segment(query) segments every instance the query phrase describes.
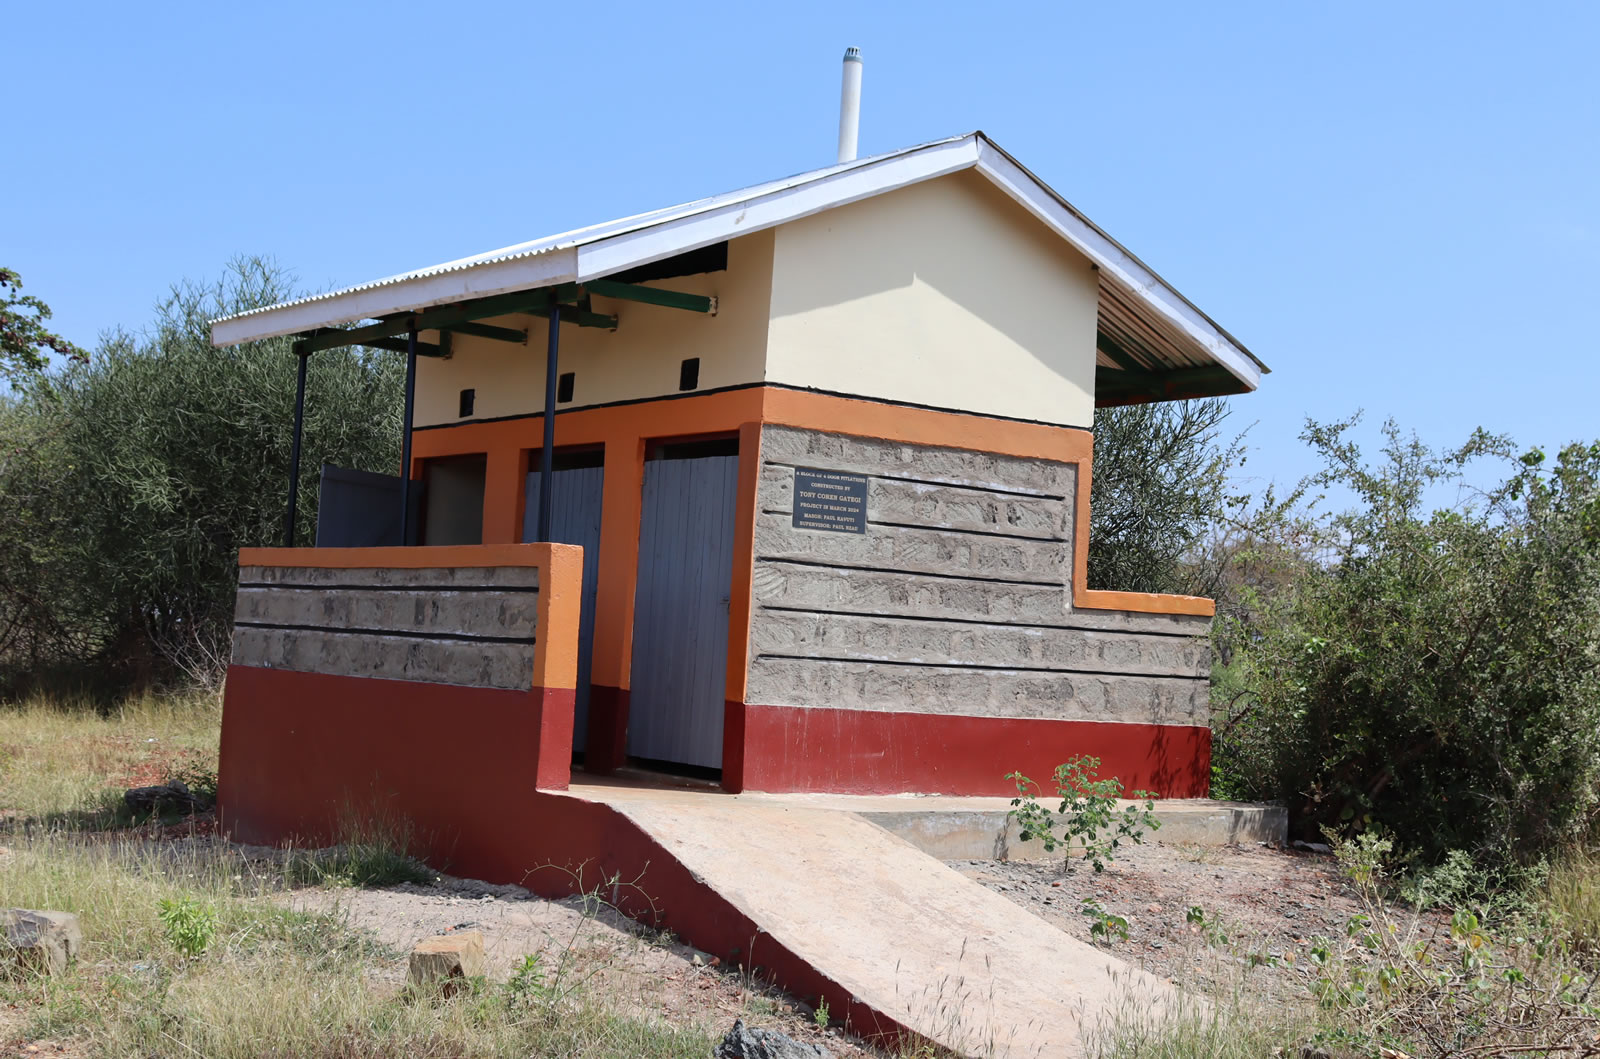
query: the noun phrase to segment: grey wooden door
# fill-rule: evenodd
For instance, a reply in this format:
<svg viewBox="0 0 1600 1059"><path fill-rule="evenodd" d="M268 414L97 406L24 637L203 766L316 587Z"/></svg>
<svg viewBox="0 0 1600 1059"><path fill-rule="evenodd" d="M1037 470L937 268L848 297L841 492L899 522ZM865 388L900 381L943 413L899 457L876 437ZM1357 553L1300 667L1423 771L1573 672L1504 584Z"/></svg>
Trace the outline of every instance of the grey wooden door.
<svg viewBox="0 0 1600 1059"><path fill-rule="evenodd" d="M583 549L582 596L579 636L575 700L574 751L581 751L586 747L596 592L599 564L604 472L602 466L556 470L552 477L551 535L554 542L581 545ZM537 471L527 475L525 520L523 530L523 541L536 540L541 478Z"/></svg>
<svg viewBox="0 0 1600 1059"><path fill-rule="evenodd" d="M630 692L627 750L634 757L720 769L738 466L738 455L648 461L644 474Z"/></svg>

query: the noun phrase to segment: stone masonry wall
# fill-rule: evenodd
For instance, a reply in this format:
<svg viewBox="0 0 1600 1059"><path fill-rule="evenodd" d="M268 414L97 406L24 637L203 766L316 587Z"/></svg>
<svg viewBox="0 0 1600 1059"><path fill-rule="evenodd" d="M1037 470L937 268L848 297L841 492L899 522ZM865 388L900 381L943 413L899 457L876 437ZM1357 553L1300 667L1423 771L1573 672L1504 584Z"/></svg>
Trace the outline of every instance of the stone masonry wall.
<svg viewBox="0 0 1600 1059"><path fill-rule="evenodd" d="M340 569L248 566L240 569L232 657L234 665L526 691L532 687L535 639L537 634L538 570L533 567L387 569Z"/></svg>
<svg viewBox="0 0 1600 1059"><path fill-rule="evenodd" d="M747 702L762 704L1007 717L1206 724L1209 618L1074 610L1071 601L1076 465L764 426L755 543L754 597ZM867 533L857 534L793 528L792 499L796 466L868 476Z"/></svg>

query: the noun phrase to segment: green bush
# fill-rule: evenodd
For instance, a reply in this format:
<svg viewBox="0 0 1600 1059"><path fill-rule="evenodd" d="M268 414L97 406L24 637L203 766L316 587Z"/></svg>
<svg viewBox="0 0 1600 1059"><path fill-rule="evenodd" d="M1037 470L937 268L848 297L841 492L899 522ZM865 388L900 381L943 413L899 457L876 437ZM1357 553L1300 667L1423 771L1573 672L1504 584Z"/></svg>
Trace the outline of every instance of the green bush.
<svg viewBox="0 0 1600 1059"><path fill-rule="evenodd" d="M107 690L189 678L213 679L225 663L239 547L282 543L297 362L287 337L216 350L209 342L210 319L295 296L282 274L267 262L237 260L222 282L179 285L157 308L148 329L108 333L87 359L23 379L14 393L0 396L0 622L0 692L8 675L37 677L52 667L90 671ZM315 526L317 469L323 461L392 473L398 466L403 358L393 354L333 349L309 360L298 538L309 543Z"/></svg>
<svg viewBox="0 0 1600 1059"><path fill-rule="evenodd" d="M1246 632L1218 630L1232 648L1214 749L1226 796L1284 799L1303 834L1328 825L1348 834L1377 825L1394 838L1398 852L1424 867L1443 863L1450 850L1465 850L1490 871L1533 862L1589 826L1600 796L1600 444L1568 446L1551 467L1537 450L1511 461L1512 471L1499 486L1474 501L1428 512L1424 502L1443 488L1462 488L1468 462L1484 456L1511 458L1508 442L1479 433L1458 452L1436 453L1388 424L1382 462L1370 467L1347 437L1349 422L1308 426L1305 436L1326 464L1310 485L1346 491L1357 499L1351 511L1319 520L1308 537L1305 525L1270 527L1261 535L1314 539L1321 551L1251 616Z"/></svg>

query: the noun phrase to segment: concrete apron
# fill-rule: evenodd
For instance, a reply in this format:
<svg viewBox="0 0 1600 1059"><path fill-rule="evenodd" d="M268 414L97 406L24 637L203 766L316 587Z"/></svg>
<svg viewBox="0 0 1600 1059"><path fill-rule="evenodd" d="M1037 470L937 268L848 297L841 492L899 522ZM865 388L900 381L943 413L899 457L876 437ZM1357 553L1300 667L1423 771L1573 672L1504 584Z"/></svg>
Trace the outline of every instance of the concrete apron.
<svg viewBox="0 0 1600 1059"><path fill-rule="evenodd" d="M1175 987L1071 937L852 811L775 796L733 796L698 791L581 784L567 795L604 804L629 819L710 891L706 898L728 903L757 927L747 957L755 967L796 961L852 998L851 1006L966 1056L1068 1056L1084 1054L1086 1032L1124 995L1136 997L1146 1015L1156 1017L1178 1001Z"/></svg>
<svg viewBox="0 0 1600 1059"><path fill-rule="evenodd" d="M872 803L852 810L940 860L1028 860L1060 857L1061 853L1047 854L1039 841L1023 842L1018 824L1009 817L1009 799L924 797L920 798L860 799ZM1284 807L1194 799L1157 801L1155 815L1161 827L1146 841L1199 846L1254 845L1283 846L1287 839L1287 811ZM1040 803L1054 810L1059 799L1040 799ZM1135 803L1118 802L1119 810Z"/></svg>

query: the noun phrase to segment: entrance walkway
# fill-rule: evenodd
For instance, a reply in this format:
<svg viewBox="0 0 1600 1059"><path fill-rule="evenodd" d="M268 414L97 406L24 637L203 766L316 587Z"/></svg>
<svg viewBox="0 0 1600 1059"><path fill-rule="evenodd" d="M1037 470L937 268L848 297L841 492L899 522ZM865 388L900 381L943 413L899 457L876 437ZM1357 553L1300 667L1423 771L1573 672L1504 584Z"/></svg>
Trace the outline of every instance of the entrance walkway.
<svg viewBox="0 0 1600 1059"><path fill-rule="evenodd" d="M1125 988L1155 1009L1174 1000L1174 987L1060 931L852 811L866 803L928 801L932 799L863 799L814 796L732 795L686 785L665 788L617 783L574 785L565 796L604 805L628 819L702 886L706 916L726 902L754 927L739 961L776 969L792 991L820 982L836 1017L849 1014L858 1031L901 1027L964 1055L1057 1057L1081 1054L1084 1033ZM695 911L679 906L666 917L689 942L695 942ZM812 974L796 974L796 961Z"/></svg>

